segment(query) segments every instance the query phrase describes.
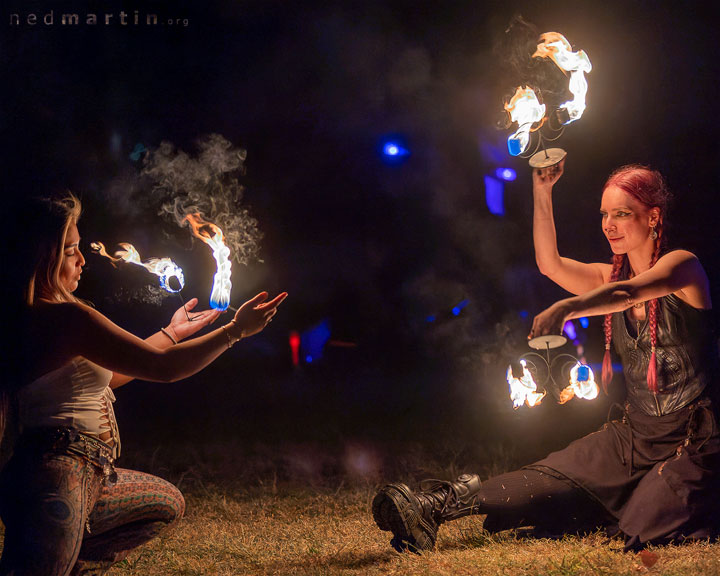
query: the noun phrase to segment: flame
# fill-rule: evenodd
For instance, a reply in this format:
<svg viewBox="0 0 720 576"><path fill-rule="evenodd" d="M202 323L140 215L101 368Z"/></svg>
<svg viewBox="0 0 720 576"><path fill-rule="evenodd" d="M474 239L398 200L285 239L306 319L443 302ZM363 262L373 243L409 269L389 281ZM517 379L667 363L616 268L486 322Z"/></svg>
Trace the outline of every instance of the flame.
<svg viewBox="0 0 720 576"><path fill-rule="evenodd" d="M560 394L560 403L564 403L576 396L583 399L592 400L598 396L599 392L599 388L595 381L594 374L590 367L579 362L570 370L569 384Z"/></svg>
<svg viewBox="0 0 720 576"><path fill-rule="evenodd" d="M222 311L227 309L230 305L231 277L230 249L224 244L222 230L216 225L203 219L200 213L192 213L185 216L191 227L193 234L212 248L217 267L210 299L211 307Z"/></svg>
<svg viewBox="0 0 720 576"><path fill-rule="evenodd" d="M532 57L549 58L564 72L570 72L569 89L574 96L573 100L566 102L560 106L558 110L565 110L569 118L564 124L572 122L580 118L585 110L585 99L588 88L584 73L589 73L592 69L591 63L586 53L582 50L573 52L570 44L564 36L556 32L550 32L540 35L540 43Z"/></svg>
<svg viewBox="0 0 720 576"><path fill-rule="evenodd" d="M546 393L538 393L536 385L530 372L527 368L525 360L521 360L520 363L522 367L522 375L519 379L515 377L512 370L512 366L508 367L506 378L510 389L510 394L514 409L517 409L524 403L531 407L539 405Z"/></svg>
<svg viewBox="0 0 720 576"><path fill-rule="evenodd" d="M143 263L139 253L133 245L129 243L119 243L122 249L115 252L115 256L110 256L101 242L94 242L90 244L91 249L100 255L110 259L114 266L121 262L132 263L143 267L150 272L158 276L161 287L169 292L179 292L184 286L184 275L182 269L178 266L169 258L152 258ZM179 285L179 289L174 289L170 286L169 282L172 277L176 278Z"/></svg>
<svg viewBox="0 0 720 576"><path fill-rule="evenodd" d="M509 153L514 156L519 155L527 149L529 142L529 135L530 131L539 129L543 124L546 109L545 105L540 103L534 91L529 87L519 86L516 91L510 102L505 104L504 108L508 113L512 121L518 123L518 130L508 137L508 145ZM539 123L534 129L532 124Z"/></svg>

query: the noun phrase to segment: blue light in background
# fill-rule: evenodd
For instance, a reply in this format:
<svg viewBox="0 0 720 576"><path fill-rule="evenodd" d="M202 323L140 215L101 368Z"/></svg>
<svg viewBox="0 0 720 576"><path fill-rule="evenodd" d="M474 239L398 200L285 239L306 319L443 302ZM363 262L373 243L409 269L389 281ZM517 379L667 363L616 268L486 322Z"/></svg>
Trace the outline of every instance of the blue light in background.
<svg viewBox="0 0 720 576"><path fill-rule="evenodd" d="M583 317L579 319L579 321L580 325L585 329L587 329L589 325L589 320L587 317Z"/></svg>
<svg viewBox="0 0 720 576"><path fill-rule="evenodd" d="M434 322L436 318L435 315L430 315L426 317L426 321L430 323L430 322Z"/></svg>
<svg viewBox="0 0 720 576"><path fill-rule="evenodd" d="M563 330L568 336L571 340L575 340L577 336L576 330L575 326L572 321L568 320L565 324L563 328Z"/></svg>
<svg viewBox="0 0 720 576"><path fill-rule="evenodd" d="M504 216L505 212L504 207L504 187L502 181L496 179L491 176L485 176L484 180L485 186L486 203L490 212L495 215Z"/></svg>
<svg viewBox="0 0 720 576"><path fill-rule="evenodd" d="M452 311L453 315L458 316L463 308L468 304L468 300L466 299L462 301L452 309Z"/></svg>
<svg viewBox="0 0 720 576"><path fill-rule="evenodd" d="M497 168L495 172L495 176L500 180L506 181L511 182L509 181L513 181L518 177L514 169L508 168Z"/></svg>
<svg viewBox="0 0 720 576"><path fill-rule="evenodd" d="M527 318L529 314L527 310L521 310L519 313L520 318L525 319Z"/></svg>
<svg viewBox="0 0 720 576"><path fill-rule="evenodd" d="M330 324L329 319L325 319L302 332L300 336L300 350L307 363L323 358L325 346L331 335Z"/></svg>
<svg viewBox="0 0 720 576"><path fill-rule="evenodd" d="M398 164L404 162L410 154L409 148L402 138L396 137L385 138L381 144L381 154L384 162L388 164Z"/></svg>
<svg viewBox="0 0 720 576"><path fill-rule="evenodd" d="M396 156L401 153L400 152L401 150L396 144L392 143L387 143L389 144L386 144L383 150L384 154L388 156Z"/></svg>

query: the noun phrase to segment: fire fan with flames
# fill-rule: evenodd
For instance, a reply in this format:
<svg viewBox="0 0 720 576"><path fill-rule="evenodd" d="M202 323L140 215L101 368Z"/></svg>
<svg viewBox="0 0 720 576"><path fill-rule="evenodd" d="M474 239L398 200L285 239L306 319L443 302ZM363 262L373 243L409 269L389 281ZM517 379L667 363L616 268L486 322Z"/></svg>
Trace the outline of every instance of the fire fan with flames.
<svg viewBox="0 0 720 576"><path fill-rule="evenodd" d="M588 86L585 74L592 70L592 66L586 53L582 50L573 52L570 44L564 36L556 32L548 32L540 35L536 50L532 55L533 59L550 59L568 79L568 90L572 96L571 99L552 107L544 101L542 88L525 83L517 87L513 96L503 105L509 119L508 126L516 125L517 129L508 138L508 150L511 155L518 156L525 154L530 147L531 135L537 132L536 145L530 158L530 166L539 168L547 167L557 163L565 157L565 151L559 148L545 149L544 141L552 141L560 137L565 126L579 119L585 110ZM545 129L546 135L541 134L541 128ZM543 150L537 151L541 146Z"/></svg>
<svg viewBox="0 0 720 576"><path fill-rule="evenodd" d="M592 369L569 354L560 354L551 359L550 350L566 344L566 339L562 336L540 336L529 341L529 345L536 350L545 350L545 357L537 352L530 352L521 357L519 361L508 366L506 377L514 410L526 403L530 408L539 405L549 391L558 402L563 404L575 397L593 401L600 393ZM538 389L537 379L542 381L542 390ZM562 389L557 382L567 382ZM554 378L558 374L558 381Z"/></svg>

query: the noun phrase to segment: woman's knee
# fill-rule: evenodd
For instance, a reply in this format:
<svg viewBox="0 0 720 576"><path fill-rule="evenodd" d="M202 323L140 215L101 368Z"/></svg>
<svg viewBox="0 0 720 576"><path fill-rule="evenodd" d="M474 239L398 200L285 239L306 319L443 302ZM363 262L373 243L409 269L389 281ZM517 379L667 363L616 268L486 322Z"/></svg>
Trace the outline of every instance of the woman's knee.
<svg viewBox="0 0 720 576"><path fill-rule="evenodd" d="M166 497L166 504L168 508L169 518L168 524L173 524L183 517L185 510L185 500L183 495L179 489L171 483L167 482Z"/></svg>
<svg viewBox="0 0 720 576"><path fill-rule="evenodd" d="M137 512L148 519L154 519L170 524L174 523L183 516L185 509L185 500L179 489L168 481L156 476L141 472L125 470L119 470L119 482L112 492L119 492L118 496L122 498L122 494L138 496L142 504Z"/></svg>

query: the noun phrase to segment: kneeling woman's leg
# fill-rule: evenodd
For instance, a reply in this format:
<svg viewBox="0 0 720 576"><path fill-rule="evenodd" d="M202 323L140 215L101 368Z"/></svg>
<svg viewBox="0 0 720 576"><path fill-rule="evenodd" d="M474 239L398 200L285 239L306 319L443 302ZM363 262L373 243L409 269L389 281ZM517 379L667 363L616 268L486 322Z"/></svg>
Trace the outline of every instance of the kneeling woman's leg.
<svg viewBox="0 0 720 576"><path fill-rule="evenodd" d="M477 475L464 474L454 482L432 481L425 490L415 493L403 484L391 484L381 489L373 501L373 517L380 528L393 533L392 545L399 550L408 548L426 551L434 547L439 525L444 522L472 514L487 514L485 528L494 531L524 526L534 526L554 530L573 532L591 526L594 518L598 525L606 521L604 509L587 495L567 481L537 470L522 469L494 477L482 483Z"/></svg>
<svg viewBox="0 0 720 576"><path fill-rule="evenodd" d="M2 516L6 531L2 559L0 563L0 575L21 574L27 576L64 576L70 573L80 550L87 512L101 484L101 473L81 459L72 455L18 451L3 472L0 492Z"/></svg>
<svg viewBox="0 0 720 576"><path fill-rule="evenodd" d="M76 566L72 574L95 573L107 568L125 558L130 551L155 537L164 529L176 522L184 513L185 504L183 496L174 485L158 477L141 472L118 468L116 471L118 476L116 485L104 487L89 517L90 534L85 535Z"/></svg>

